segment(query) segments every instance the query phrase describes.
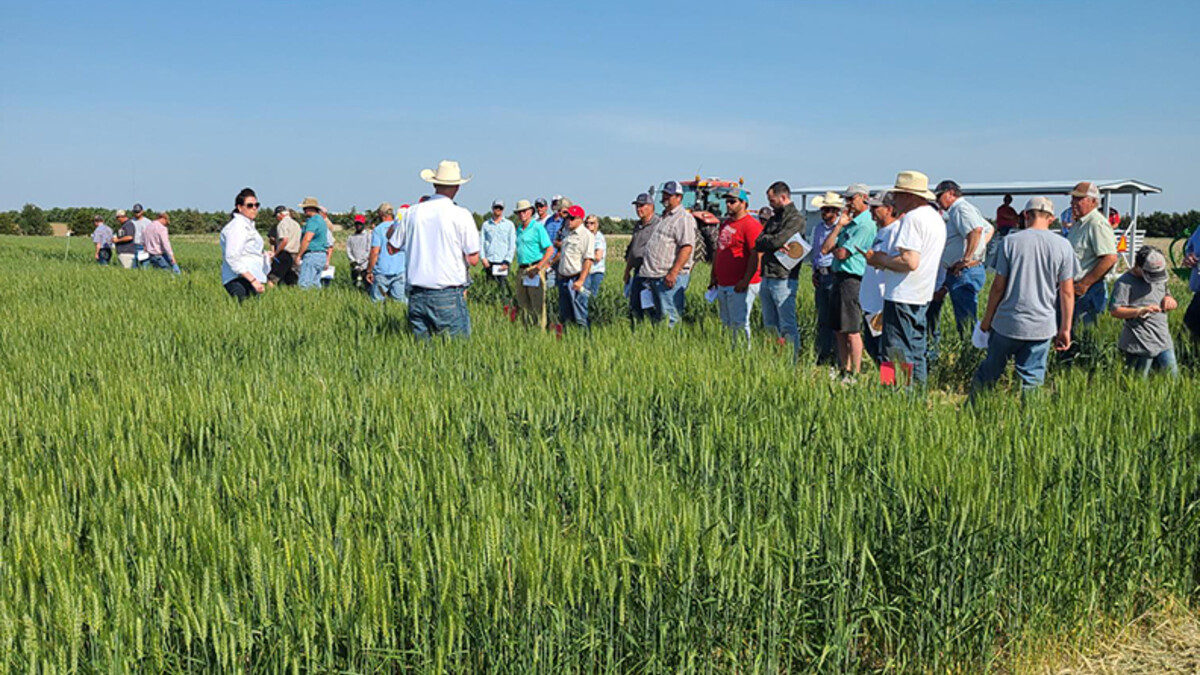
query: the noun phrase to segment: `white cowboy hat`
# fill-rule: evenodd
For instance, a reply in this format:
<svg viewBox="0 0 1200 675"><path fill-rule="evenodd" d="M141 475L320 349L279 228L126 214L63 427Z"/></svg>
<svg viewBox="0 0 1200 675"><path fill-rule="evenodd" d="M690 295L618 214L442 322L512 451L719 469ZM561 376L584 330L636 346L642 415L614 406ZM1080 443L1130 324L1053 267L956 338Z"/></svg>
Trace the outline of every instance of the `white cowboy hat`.
<svg viewBox="0 0 1200 675"><path fill-rule="evenodd" d="M535 207L526 199L520 199L516 204L513 211L514 213L518 213L525 210L531 210Z"/></svg>
<svg viewBox="0 0 1200 675"><path fill-rule="evenodd" d="M448 160L444 160L439 163L436 171L428 169L425 169L420 172L420 176L423 181L437 185L445 185L449 186L462 185L470 181L472 176L463 177L458 162Z"/></svg>
<svg viewBox="0 0 1200 675"><path fill-rule="evenodd" d="M892 192L900 192L917 195L924 198L929 201L933 201L937 199L936 195L929 190L929 181L926 175L917 171L902 171L897 176Z"/></svg>
<svg viewBox="0 0 1200 675"><path fill-rule="evenodd" d="M828 208L836 208L841 209L847 207L844 198L836 192L828 192L823 196L818 196L813 199L812 204L813 208L817 209Z"/></svg>

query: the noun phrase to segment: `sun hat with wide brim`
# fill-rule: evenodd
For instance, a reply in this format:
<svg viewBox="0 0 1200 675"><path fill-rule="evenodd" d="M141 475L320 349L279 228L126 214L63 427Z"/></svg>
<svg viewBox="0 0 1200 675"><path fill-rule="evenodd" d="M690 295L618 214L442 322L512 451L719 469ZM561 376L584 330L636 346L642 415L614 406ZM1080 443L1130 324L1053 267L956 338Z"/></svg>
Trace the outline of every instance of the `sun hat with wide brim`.
<svg viewBox="0 0 1200 675"><path fill-rule="evenodd" d="M318 210L322 210L318 200L314 197L307 197L300 203L299 207L301 210L305 209L310 208Z"/></svg>
<svg viewBox="0 0 1200 675"><path fill-rule="evenodd" d="M936 195L929 190L929 180L927 175L917 171L902 171L897 176L895 184L891 190L894 193L900 192L919 196L929 201L933 201L937 199Z"/></svg>
<svg viewBox="0 0 1200 675"><path fill-rule="evenodd" d="M471 180L472 176L463 177L458 162L447 160L443 160L439 164L436 170L424 169L420 172L420 178L424 181L436 185L443 185L450 186L463 185Z"/></svg>
<svg viewBox="0 0 1200 675"><path fill-rule="evenodd" d="M533 210L534 206L526 199L522 199L517 201L513 210L514 213L519 213L525 210Z"/></svg>
<svg viewBox="0 0 1200 675"><path fill-rule="evenodd" d="M812 206L817 209L830 208L834 208L841 209L846 207L846 202L842 196L835 192L828 192L824 195L815 197L812 202Z"/></svg>

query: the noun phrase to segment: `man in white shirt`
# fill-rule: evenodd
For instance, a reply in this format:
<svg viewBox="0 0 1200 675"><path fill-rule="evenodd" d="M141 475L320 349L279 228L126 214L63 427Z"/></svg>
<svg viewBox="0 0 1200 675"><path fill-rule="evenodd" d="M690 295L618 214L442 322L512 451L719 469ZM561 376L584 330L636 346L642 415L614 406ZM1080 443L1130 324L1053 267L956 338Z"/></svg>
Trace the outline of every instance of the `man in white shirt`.
<svg viewBox="0 0 1200 675"><path fill-rule="evenodd" d="M134 242L136 250L133 267L137 267L148 266L149 255L145 252L143 239L145 230L151 222L145 215L143 206L139 203L135 203L131 210L135 229Z"/></svg>
<svg viewBox="0 0 1200 675"><path fill-rule="evenodd" d="M436 170L425 169L420 173L422 180L434 185L435 195L428 200L411 207L405 215L402 226L396 228L388 242L388 250L393 254L405 249L409 292L408 319L416 338L427 339L433 334L468 337L470 333L470 319L464 292L471 281L469 268L479 263L480 238L471 212L453 203L459 187L471 180L470 176L463 178L458 162L443 160Z"/></svg>
<svg viewBox="0 0 1200 675"><path fill-rule="evenodd" d="M895 238L889 250L868 252L867 263L884 272L883 354L903 368L912 367L912 380L923 386L927 380L926 343L926 309L934 294L942 254L946 238L945 222L929 203L937 198L928 188L927 175L914 171L899 172L892 191L894 207L902 215L897 227Z"/></svg>

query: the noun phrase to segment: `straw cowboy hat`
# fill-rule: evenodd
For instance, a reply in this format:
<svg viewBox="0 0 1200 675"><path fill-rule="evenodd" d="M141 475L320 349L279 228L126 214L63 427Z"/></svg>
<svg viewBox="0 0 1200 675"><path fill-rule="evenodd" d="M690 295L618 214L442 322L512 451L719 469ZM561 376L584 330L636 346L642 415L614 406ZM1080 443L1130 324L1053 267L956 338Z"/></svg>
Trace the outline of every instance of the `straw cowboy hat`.
<svg viewBox="0 0 1200 675"><path fill-rule="evenodd" d="M472 176L463 177L458 162L448 160L444 160L439 163L436 171L428 169L425 169L420 172L420 176L423 181L437 185L455 186L465 184L471 180Z"/></svg>
<svg viewBox="0 0 1200 675"><path fill-rule="evenodd" d="M318 210L318 211L323 210L318 201L315 197L306 197L298 207L302 210L308 208L312 208Z"/></svg>
<svg viewBox="0 0 1200 675"><path fill-rule="evenodd" d="M937 198L935 194L929 190L929 181L927 176L921 172L913 171L902 171L897 176L892 192L900 192L917 195L924 198L929 201L933 201Z"/></svg>
<svg viewBox="0 0 1200 675"><path fill-rule="evenodd" d="M531 210L535 207L526 199L520 199L516 204L513 210L514 213L519 213L525 210Z"/></svg>
<svg viewBox="0 0 1200 675"><path fill-rule="evenodd" d="M841 209L847 207L844 198L836 192L828 192L823 196L818 196L813 199L812 206L817 209L828 208L834 208Z"/></svg>

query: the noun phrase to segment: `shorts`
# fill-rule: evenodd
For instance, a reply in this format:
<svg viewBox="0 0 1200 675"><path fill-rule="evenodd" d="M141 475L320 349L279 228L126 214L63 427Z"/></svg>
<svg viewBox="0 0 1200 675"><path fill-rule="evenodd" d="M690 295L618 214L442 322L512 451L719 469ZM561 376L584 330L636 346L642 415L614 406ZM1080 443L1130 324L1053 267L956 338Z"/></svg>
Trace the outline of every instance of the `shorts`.
<svg viewBox="0 0 1200 675"><path fill-rule="evenodd" d="M848 334L860 333L862 324L862 311L859 298L861 285L861 277L854 275L842 273L836 275L833 292L835 301L831 304L829 317L831 328L836 332Z"/></svg>

